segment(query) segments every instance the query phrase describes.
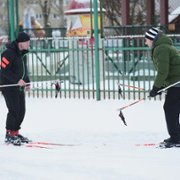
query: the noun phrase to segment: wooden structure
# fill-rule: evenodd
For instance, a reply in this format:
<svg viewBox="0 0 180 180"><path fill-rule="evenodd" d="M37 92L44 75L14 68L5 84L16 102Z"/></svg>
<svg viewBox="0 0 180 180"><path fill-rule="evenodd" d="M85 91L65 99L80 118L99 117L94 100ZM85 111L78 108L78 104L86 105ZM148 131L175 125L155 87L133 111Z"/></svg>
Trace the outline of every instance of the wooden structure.
<svg viewBox="0 0 180 180"><path fill-rule="evenodd" d="M160 25L167 25L168 23L168 8L169 0L160 0ZM123 0L122 3L122 24L123 26L128 25L130 25L129 8L130 0ZM154 24L154 20L153 17L154 19L155 9L155 0L147 0L147 25L149 25Z"/></svg>
<svg viewBox="0 0 180 180"><path fill-rule="evenodd" d="M168 30L173 33L179 33L180 31L180 7L179 7L173 11L169 16L169 19Z"/></svg>

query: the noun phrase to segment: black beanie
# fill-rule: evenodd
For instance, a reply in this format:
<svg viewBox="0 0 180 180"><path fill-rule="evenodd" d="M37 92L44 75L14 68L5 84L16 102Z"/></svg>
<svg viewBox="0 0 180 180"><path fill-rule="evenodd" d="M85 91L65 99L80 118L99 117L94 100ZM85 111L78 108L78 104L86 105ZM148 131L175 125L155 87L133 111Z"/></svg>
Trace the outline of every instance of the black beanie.
<svg viewBox="0 0 180 180"><path fill-rule="evenodd" d="M157 35L159 31L157 28L153 27L149 29L145 34L145 38L152 40L154 40Z"/></svg>
<svg viewBox="0 0 180 180"><path fill-rule="evenodd" d="M18 36L16 40L18 42L25 42L30 40L30 36L26 33L24 32L19 32Z"/></svg>

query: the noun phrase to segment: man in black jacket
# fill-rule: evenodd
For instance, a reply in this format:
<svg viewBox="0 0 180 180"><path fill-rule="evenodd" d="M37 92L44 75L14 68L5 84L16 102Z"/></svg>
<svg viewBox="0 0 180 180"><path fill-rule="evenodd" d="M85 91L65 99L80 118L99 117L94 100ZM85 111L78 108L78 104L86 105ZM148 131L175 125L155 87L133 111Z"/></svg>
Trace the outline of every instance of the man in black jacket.
<svg viewBox="0 0 180 180"><path fill-rule="evenodd" d="M6 49L2 52L1 56L0 67L1 67L0 72L1 84L5 86L6 85L8 85L2 88L2 93L4 97L8 110L8 112L6 122L6 131L5 142L9 144L9 143L15 145L21 145L21 143L27 143L29 142L28 138L23 137L19 132L20 127L23 121L25 114L25 92L23 91L31 89L30 88L30 81L28 76L26 60L26 55L28 52L30 40L30 36L26 33L24 32L20 32L16 40L6 45ZM15 86L8 86L9 84L15 84Z"/></svg>

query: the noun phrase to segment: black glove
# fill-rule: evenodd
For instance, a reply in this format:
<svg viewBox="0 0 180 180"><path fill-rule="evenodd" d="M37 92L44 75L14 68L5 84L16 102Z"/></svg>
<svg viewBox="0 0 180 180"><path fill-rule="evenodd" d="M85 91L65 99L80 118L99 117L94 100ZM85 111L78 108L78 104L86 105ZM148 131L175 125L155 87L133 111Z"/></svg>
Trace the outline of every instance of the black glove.
<svg viewBox="0 0 180 180"><path fill-rule="evenodd" d="M154 97L158 95L161 95L161 92L158 93L158 91L162 89L163 88L158 88L154 86L153 87L149 94L150 97Z"/></svg>

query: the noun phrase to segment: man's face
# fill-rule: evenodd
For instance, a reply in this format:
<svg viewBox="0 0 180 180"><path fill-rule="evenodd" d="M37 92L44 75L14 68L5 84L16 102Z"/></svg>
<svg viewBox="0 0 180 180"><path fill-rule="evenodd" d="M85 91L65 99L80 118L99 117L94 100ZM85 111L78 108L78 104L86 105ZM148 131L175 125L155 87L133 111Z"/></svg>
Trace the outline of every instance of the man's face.
<svg viewBox="0 0 180 180"><path fill-rule="evenodd" d="M152 40L145 38L145 45L146 45L150 48L152 48L153 42Z"/></svg>
<svg viewBox="0 0 180 180"><path fill-rule="evenodd" d="M25 41L27 42L19 42L19 49L22 50L28 50L29 48L30 41Z"/></svg>

